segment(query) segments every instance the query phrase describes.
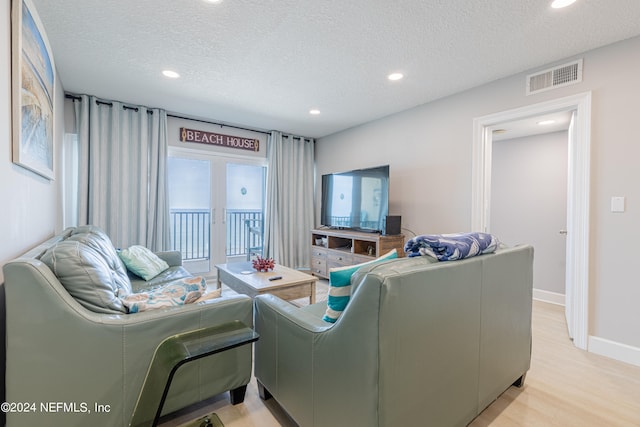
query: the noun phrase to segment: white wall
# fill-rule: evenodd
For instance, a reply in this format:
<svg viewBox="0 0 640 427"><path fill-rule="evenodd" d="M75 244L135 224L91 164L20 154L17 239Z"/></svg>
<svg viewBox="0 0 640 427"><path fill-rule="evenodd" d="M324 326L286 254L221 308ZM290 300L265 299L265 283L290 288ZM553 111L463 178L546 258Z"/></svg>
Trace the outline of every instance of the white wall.
<svg viewBox="0 0 640 427"><path fill-rule="evenodd" d="M0 245L0 284L4 282L4 276L1 267L8 261L24 252L54 234L60 223L61 204L57 202L57 183L61 180L49 181L23 168L12 163L11 122L11 39L10 0L0 0L0 7L0 198L2 205L0 212L0 234L2 241ZM5 394L4 382L5 376L5 311L4 286L0 286L0 396L4 402ZM58 114L54 124L54 170L58 175L60 170L59 163L62 134L63 114ZM54 99L56 114L63 111L63 90L58 79ZM7 421L3 412L0 416L0 425Z"/></svg>
<svg viewBox="0 0 640 427"><path fill-rule="evenodd" d="M0 104L0 198L3 204L0 214L0 235L2 239L0 246L0 266L54 234L59 226L60 216L60 205L57 201L59 179L49 181L34 173L12 163L11 124L11 65L10 0L2 0L0 10ZM63 127L63 101L64 97L62 87L58 79L56 83L55 104L56 121L54 125L55 139L54 171L58 174L60 170L59 160ZM4 280L0 269L0 283Z"/></svg>
<svg viewBox="0 0 640 427"><path fill-rule="evenodd" d="M566 237L558 232L567 228L568 132L562 131L499 141L493 141L492 152L490 225L489 231L499 237L501 241L510 246L525 243L533 245L536 250L534 260L534 289L565 295Z"/></svg>
<svg viewBox="0 0 640 427"><path fill-rule="evenodd" d="M316 146L317 174L385 163L390 163L390 192L391 214L401 214L403 226L418 233L463 231L469 229L471 221L471 162L474 118L592 90L592 145L590 284L589 335L634 347L640 365L640 311L638 307L640 292L637 277L635 242L640 239L640 194L636 188L640 180L638 130L637 126L639 111L637 103L640 87L637 77L640 73L640 36L575 57L584 57L584 74L582 83L529 96L525 96L525 75L534 70L504 79L318 140ZM627 196L627 211L622 214L611 213L609 209L611 196ZM550 64L541 64L540 69L544 69ZM565 58L560 64L575 58Z"/></svg>

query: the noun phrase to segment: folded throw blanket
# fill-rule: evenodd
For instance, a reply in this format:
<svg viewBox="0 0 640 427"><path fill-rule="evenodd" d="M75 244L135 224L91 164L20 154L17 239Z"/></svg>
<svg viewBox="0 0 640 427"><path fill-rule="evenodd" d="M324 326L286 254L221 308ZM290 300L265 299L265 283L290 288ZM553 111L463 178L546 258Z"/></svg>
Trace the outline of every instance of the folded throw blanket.
<svg viewBox="0 0 640 427"><path fill-rule="evenodd" d="M407 241L404 248L409 257L427 255L436 258L440 261L449 261L462 259L478 255L495 252L499 244L499 240L491 234L478 232L472 233L439 234L433 235L421 235Z"/></svg>

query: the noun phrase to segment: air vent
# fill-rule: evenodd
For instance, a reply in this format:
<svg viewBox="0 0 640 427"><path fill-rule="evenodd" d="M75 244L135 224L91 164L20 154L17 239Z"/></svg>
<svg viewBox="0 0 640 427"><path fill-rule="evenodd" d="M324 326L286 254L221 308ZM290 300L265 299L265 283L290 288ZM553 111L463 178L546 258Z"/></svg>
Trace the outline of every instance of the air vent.
<svg viewBox="0 0 640 427"><path fill-rule="evenodd" d="M533 74L527 76L526 95L529 95L561 87L578 83L582 81L582 73L583 59L566 64L549 69Z"/></svg>

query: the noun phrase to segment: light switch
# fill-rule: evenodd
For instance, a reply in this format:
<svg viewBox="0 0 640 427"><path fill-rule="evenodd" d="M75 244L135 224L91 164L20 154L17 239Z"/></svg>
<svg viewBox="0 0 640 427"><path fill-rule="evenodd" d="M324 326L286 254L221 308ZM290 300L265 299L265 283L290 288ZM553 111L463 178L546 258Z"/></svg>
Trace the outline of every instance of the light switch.
<svg viewBox="0 0 640 427"><path fill-rule="evenodd" d="M621 213L625 211L625 197L623 196L615 196L611 198L611 212Z"/></svg>

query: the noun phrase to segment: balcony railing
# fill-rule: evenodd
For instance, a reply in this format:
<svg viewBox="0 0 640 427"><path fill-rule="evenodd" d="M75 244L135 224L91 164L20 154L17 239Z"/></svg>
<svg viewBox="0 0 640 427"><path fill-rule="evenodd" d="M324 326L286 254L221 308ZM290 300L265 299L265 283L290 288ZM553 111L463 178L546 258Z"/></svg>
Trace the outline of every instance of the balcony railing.
<svg viewBox="0 0 640 427"><path fill-rule="evenodd" d="M249 228L257 228L262 230L263 218L262 211L248 210L227 210L226 219L226 256L244 256L254 248L262 246L263 233L252 233Z"/></svg>
<svg viewBox="0 0 640 427"><path fill-rule="evenodd" d="M170 215L171 244L173 249L181 252L183 260L195 260L210 259L211 255L209 246L211 229L210 211L206 209L171 209ZM227 210L226 217L226 256L245 256L251 248L262 247L262 233L253 233L248 231L248 225L254 228L259 227L262 231L262 222L263 218L262 211L250 210Z"/></svg>
<svg viewBox="0 0 640 427"><path fill-rule="evenodd" d="M183 260L210 259L210 211L206 209L172 209L170 212L170 221L171 241L172 249L180 252Z"/></svg>
<svg viewBox="0 0 640 427"><path fill-rule="evenodd" d="M371 221L363 219L359 221L354 218L350 216L331 216L330 221L331 225L335 227L344 227L348 228L353 227L356 223L359 227L373 229L380 227L380 221Z"/></svg>

